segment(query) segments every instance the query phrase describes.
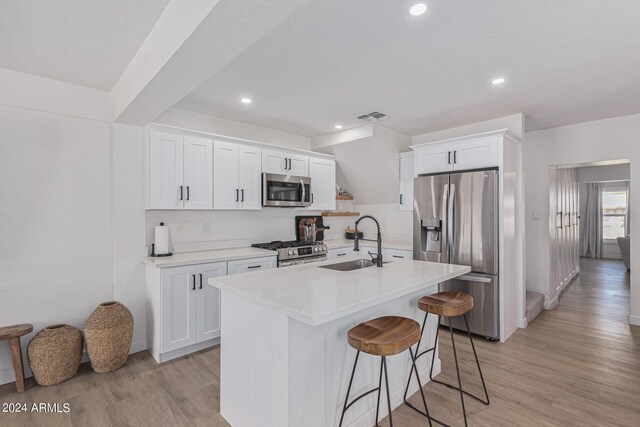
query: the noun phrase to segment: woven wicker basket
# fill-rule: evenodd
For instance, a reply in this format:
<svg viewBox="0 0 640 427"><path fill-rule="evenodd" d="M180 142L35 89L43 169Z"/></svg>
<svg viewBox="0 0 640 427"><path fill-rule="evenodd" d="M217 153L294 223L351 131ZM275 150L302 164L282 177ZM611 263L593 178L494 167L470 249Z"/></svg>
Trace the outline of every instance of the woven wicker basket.
<svg viewBox="0 0 640 427"><path fill-rule="evenodd" d="M49 326L38 332L30 342L27 349L28 360L36 382L40 385L51 385L59 383L74 377L78 371L82 355L83 341L82 331L69 325L58 324Z"/></svg>
<svg viewBox="0 0 640 427"><path fill-rule="evenodd" d="M133 317L130 311L123 305L116 301L101 303L94 311L86 322L84 329L87 351L93 370L98 373L110 372L120 368L126 363L131 344L133 332Z"/></svg>

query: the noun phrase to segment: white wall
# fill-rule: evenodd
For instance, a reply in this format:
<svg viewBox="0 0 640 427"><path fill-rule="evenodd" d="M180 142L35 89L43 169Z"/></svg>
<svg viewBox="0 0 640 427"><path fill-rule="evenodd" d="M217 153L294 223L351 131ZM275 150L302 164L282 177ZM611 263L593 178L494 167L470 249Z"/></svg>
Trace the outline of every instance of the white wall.
<svg viewBox="0 0 640 427"><path fill-rule="evenodd" d="M526 133L525 154L527 233L527 288L543 290L548 287L549 273L549 264L555 260L549 260L549 231L547 217L549 210L549 167L556 165L578 165L599 161L627 159L631 161L630 171L631 183L640 179L640 150L640 115L632 115ZM640 325L640 283L633 272L640 268L640 262L635 254L640 254L640 241L632 239L631 248L631 295L630 322ZM640 204L640 187L631 186L630 205L634 206ZM631 216L631 229L640 226L637 216ZM555 295L549 294L546 299L553 299Z"/></svg>
<svg viewBox="0 0 640 427"><path fill-rule="evenodd" d="M15 107L0 106L0 216L0 324L33 323L35 333L44 326L56 323L67 323L81 328L91 312L99 303L113 298L113 265L111 221L110 127L107 123ZM5 346L0 346L0 383L13 381L11 359ZM23 339L24 349L32 335Z"/></svg>
<svg viewBox="0 0 640 427"><path fill-rule="evenodd" d="M254 125L201 114L176 108L171 108L153 122L188 129L212 133L271 144L304 150L311 150L311 140L307 137L272 129Z"/></svg>

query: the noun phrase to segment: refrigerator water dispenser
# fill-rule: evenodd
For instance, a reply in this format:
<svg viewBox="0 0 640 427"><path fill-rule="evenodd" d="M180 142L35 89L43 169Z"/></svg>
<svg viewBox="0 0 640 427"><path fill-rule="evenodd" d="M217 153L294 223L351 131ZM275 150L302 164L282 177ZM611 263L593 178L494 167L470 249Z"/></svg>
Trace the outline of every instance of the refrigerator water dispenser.
<svg viewBox="0 0 640 427"><path fill-rule="evenodd" d="M426 251L431 252L441 253L442 251L441 237L442 225L442 220L434 218L430 219L421 219L422 231L422 243L421 247Z"/></svg>

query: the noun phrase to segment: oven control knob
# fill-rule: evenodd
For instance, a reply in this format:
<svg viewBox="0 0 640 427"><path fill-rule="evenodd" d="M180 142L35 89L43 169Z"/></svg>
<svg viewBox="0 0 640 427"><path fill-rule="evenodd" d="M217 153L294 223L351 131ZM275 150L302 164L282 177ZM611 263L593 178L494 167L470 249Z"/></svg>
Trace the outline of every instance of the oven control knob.
<svg viewBox="0 0 640 427"><path fill-rule="evenodd" d="M317 248L316 246L314 249L314 252L318 252L319 250L318 246Z"/></svg>
<svg viewBox="0 0 640 427"><path fill-rule="evenodd" d="M325 245L323 245L322 248L323 251L326 251L327 250L327 246Z"/></svg>
<svg viewBox="0 0 640 427"><path fill-rule="evenodd" d="M291 249L293 250L289 250L288 254L290 255L294 255L295 254L295 250Z"/></svg>

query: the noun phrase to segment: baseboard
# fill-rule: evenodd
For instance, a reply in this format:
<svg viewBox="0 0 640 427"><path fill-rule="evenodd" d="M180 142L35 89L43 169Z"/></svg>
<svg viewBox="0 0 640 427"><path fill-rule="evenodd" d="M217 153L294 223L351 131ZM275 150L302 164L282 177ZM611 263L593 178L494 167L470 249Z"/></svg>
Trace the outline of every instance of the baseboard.
<svg viewBox="0 0 640 427"><path fill-rule="evenodd" d="M347 426L350 427L369 427L376 424L374 421L375 417L375 407L372 407ZM405 385L395 390L391 391L391 403L392 411L404 403L404 397ZM419 372L423 387L429 382L429 366ZM384 402L384 393L381 400L379 418L382 419L388 415L387 405ZM415 380L411 382L407 396L411 396L418 391L418 386ZM434 363L434 368L433 373L436 377L441 371L441 362L439 358Z"/></svg>
<svg viewBox="0 0 640 427"><path fill-rule="evenodd" d="M634 315L629 315L629 324L632 325L636 326L640 326L640 316Z"/></svg>
<svg viewBox="0 0 640 427"><path fill-rule="evenodd" d="M213 339L182 348L176 350L163 353L159 354L159 360L155 360L159 363L163 363L176 358L180 357L208 348L212 347L220 343L220 337Z"/></svg>
<svg viewBox="0 0 640 427"><path fill-rule="evenodd" d="M15 382L15 378L14 373L12 367L0 370L0 385ZM146 339L142 339L133 342L130 349L129 354L132 354L147 350L147 344ZM32 372L31 372L26 353L26 347L23 347L23 360L24 364L25 378L29 378L33 376ZM81 363L85 363L89 361L88 355L85 348L81 359Z"/></svg>
<svg viewBox="0 0 640 427"><path fill-rule="evenodd" d="M519 328L523 329L527 328L528 324L528 322L526 316L522 318L521 318L518 325Z"/></svg>

